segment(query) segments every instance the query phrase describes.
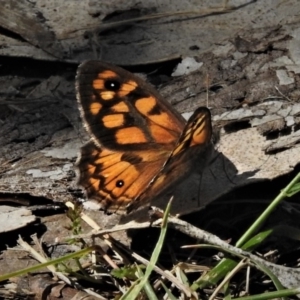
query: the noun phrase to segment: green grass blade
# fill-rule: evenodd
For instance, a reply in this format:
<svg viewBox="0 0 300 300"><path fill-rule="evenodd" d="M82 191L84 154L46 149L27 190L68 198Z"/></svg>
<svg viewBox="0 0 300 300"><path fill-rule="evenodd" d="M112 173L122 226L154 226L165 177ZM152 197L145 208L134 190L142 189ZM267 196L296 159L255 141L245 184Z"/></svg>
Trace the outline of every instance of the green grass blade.
<svg viewBox="0 0 300 300"><path fill-rule="evenodd" d="M171 292L165 285L162 281L161 283L164 289L168 296L168 299L172 300L176 300L179 299L175 297Z"/></svg>
<svg viewBox="0 0 300 300"><path fill-rule="evenodd" d="M266 220L269 215L274 211L280 202L286 198L292 190L295 195L295 193L294 186L299 184L300 178L300 173L298 173L294 179L288 184L272 202L267 208L256 220L245 233L236 243L236 247L240 247L254 235L261 227ZM300 191L299 188L298 191Z"/></svg>
<svg viewBox="0 0 300 300"><path fill-rule="evenodd" d="M272 229L266 231L262 233L258 238L262 240L258 243L253 236L262 226L268 217L278 205L281 201L292 194L294 195L296 191L299 192L300 176L299 172L294 179L286 186L261 215L238 241L235 245L245 250L251 251L254 249L273 232ZM206 274L202 276L196 281L192 284L192 289L195 290L199 288L204 288L209 285L215 285L229 272L236 266L237 262L230 258L225 258L213 269Z"/></svg>
<svg viewBox="0 0 300 300"><path fill-rule="evenodd" d="M143 288L148 298L148 299L157 300L158 300L157 296L156 296L155 292L152 287L148 280L145 283L145 284ZM144 274L141 268L137 265L138 274L139 278L143 278L144 276Z"/></svg>
<svg viewBox="0 0 300 300"><path fill-rule="evenodd" d="M235 298L235 300L264 300L277 299L285 297L293 296L298 294L299 296L300 292L300 290L299 288L297 289L288 289L277 291L265 293L257 295L246 296L246 297Z"/></svg>
<svg viewBox="0 0 300 300"><path fill-rule="evenodd" d="M50 260L44 263L39 264L25 269L20 270L7 274L1 275L0 278L0 282L8 279L12 277L15 277L27 274L27 273L34 272L40 269L48 266L51 265L59 264L64 262L67 260L79 257L81 257L91 252L96 250L94 246L92 246L79 251L74 253L72 253L56 259Z"/></svg>
<svg viewBox="0 0 300 300"><path fill-rule="evenodd" d="M136 299L136 298L147 282L150 275L154 268L160 254L166 234L167 230L167 221L171 205L171 200L168 204L164 214L161 230L160 234L159 239L152 254L150 261L146 269L145 274L138 284L137 284L127 293L123 295L120 299L121 300L129 300Z"/></svg>

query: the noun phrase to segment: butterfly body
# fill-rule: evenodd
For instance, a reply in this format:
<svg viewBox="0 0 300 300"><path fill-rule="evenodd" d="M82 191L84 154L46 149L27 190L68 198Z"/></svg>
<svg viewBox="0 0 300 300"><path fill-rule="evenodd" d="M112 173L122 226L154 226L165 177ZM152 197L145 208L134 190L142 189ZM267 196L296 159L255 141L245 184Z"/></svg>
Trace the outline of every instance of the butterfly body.
<svg viewBox="0 0 300 300"><path fill-rule="evenodd" d="M118 67L98 61L87 61L79 66L76 81L79 108L87 131L91 137L91 141L82 147L80 156L77 163L79 174L79 184L85 188L88 198L98 201L104 209L110 212L124 213L145 204L175 184L186 174L190 172L199 155L204 154L209 147L211 136L211 124L210 113L207 108L198 108L187 123L179 113L148 84L138 77Z"/></svg>

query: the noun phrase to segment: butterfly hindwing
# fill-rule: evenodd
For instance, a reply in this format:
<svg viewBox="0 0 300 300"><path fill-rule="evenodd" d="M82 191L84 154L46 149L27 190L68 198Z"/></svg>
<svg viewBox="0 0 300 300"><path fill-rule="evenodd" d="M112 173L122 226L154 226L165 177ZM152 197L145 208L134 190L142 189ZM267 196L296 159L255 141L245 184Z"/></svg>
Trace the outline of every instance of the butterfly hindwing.
<svg viewBox="0 0 300 300"><path fill-rule="evenodd" d="M78 184L85 188L88 198L93 199L99 202L105 211L123 213L128 205L144 190L152 179L159 171L165 159L165 153L159 158L158 152L148 151L143 151L128 153L116 152L106 149L102 149L95 145L92 140L82 147L80 157L77 164L79 171Z"/></svg>
<svg viewBox="0 0 300 300"><path fill-rule="evenodd" d="M194 171L203 170L210 160L212 146L211 142L212 130L210 111L204 107L199 107L189 119L176 145L161 169L156 175L149 187L145 189L138 199L129 206L128 212L133 210L140 206L143 203L147 203L154 195L158 196L164 193L184 178Z"/></svg>

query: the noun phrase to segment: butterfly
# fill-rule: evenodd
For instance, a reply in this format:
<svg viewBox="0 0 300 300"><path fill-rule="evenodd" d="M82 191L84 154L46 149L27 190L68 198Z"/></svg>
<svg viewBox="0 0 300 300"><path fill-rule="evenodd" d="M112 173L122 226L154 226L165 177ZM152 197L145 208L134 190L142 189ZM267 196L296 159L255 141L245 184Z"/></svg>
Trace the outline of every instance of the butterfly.
<svg viewBox="0 0 300 300"><path fill-rule="evenodd" d="M85 61L78 68L76 79L76 87L78 104L83 124L91 139L82 148L76 164L78 171L78 184L84 188L89 199L96 200L106 212L124 214L134 210L166 192L197 168L204 166L209 156L212 134L211 115L209 109L200 106L187 121L164 99L157 92L154 88L139 77L119 67L99 61Z"/></svg>

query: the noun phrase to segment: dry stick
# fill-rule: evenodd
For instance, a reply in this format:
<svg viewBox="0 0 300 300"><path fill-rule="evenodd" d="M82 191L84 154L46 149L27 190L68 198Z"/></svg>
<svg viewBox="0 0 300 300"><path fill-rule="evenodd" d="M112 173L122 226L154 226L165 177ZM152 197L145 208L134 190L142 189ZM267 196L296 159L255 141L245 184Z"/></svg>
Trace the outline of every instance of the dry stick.
<svg viewBox="0 0 300 300"><path fill-rule="evenodd" d="M275 86L275 88L280 95L285 99L290 102L294 102L293 101L281 92L277 86Z"/></svg>
<svg viewBox="0 0 300 300"><path fill-rule="evenodd" d="M190 297L194 292L178 280L172 273L167 270L165 270L165 271L160 268L156 266L155 266L153 270L170 281L171 282L180 290L186 294L186 296ZM142 257L138 254L134 252L131 253L132 257L133 257L140 262L147 266L149 263L149 261Z"/></svg>
<svg viewBox="0 0 300 300"><path fill-rule="evenodd" d="M225 10L223 6L219 8L217 7L211 9L201 10L188 11L168 12L160 13L138 17L120 21L103 23L98 26L98 28L95 28L95 26L89 27L85 27L71 31L70 33L78 32L79 31L97 29L95 30L105 30L117 28L137 22L146 21L164 18L169 17L186 17L190 15L194 17L203 18L211 16L229 13L235 10L239 9L239 5L234 7L226 7ZM254 1L256 0L251 0Z"/></svg>
<svg viewBox="0 0 300 300"><path fill-rule="evenodd" d="M264 266L270 270L281 282L285 287L290 288L294 288L299 286L300 278L300 270L298 269L281 266L268 262L254 255L239 248L233 246L223 241L218 237L196 227L190 224L175 217L169 216L168 220L171 227L196 239L199 239L205 242L210 244L215 245L232 253L238 256L243 256L249 259L255 263L260 264Z"/></svg>
<svg viewBox="0 0 300 300"><path fill-rule="evenodd" d="M151 226L150 222L138 223L131 221L126 224L122 225L117 225L111 229L103 230L94 230L87 234L82 234L73 236L70 238L87 238L101 236L109 237L108 233L112 233L114 232L121 231L129 229L146 228ZM167 271L163 271L163 270L156 266L155 266L154 270L159 274L166 278L181 290L187 295L191 295L192 291L182 284L174 275ZM123 246L120 242L115 241L118 247L124 249L122 250L128 253L134 258L147 266L150 262L136 253L131 251ZM155 222L160 227L161 219ZM89 221L89 226L92 223ZM68 237L64 239L71 239ZM91 226L94 227L96 226Z"/></svg>
<svg viewBox="0 0 300 300"><path fill-rule="evenodd" d="M124 261L124 257L123 257L118 253L113 244L112 237L107 234L105 234L104 236L103 234L103 239L107 245L111 248L119 259ZM95 230L99 231L101 229L97 223L84 213L81 213L80 215L83 220L90 226ZM100 251L103 258L112 268L117 269L118 269L118 267L105 252L105 251L102 250L99 246L97 251ZM74 210L74 204L68 201L67 203L66 201L66 206ZM76 235L72 238L80 238L79 235Z"/></svg>
<svg viewBox="0 0 300 300"><path fill-rule="evenodd" d="M238 256L243 256L248 258L255 263L261 264L269 269L281 282L285 287L289 288L293 288L298 286L300 281L300 270L293 268L286 267L274 264L266 261L250 253L239 248L233 246L223 241L216 236L198 228L192 225L173 216L169 216L168 221L170 226L184 233L189 236L203 241L209 244L211 244L233 253ZM149 222L138 223L134 221L129 222L125 224L119 225L112 228L99 231L91 231L91 233L74 236L74 238L85 238L93 236L101 236L106 234L129 229L135 229L148 228L152 225L154 227L160 227L161 219L151 223Z"/></svg>
<svg viewBox="0 0 300 300"><path fill-rule="evenodd" d="M243 256L248 258L255 263L260 264L270 269L273 274L278 277L278 278L285 287L289 288L293 288L298 286L300 281L300 270L294 268L290 268L274 264L266 261L254 255L239 248L233 246L223 241L215 235L211 234L173 216L169 216L169 225L174 228L196 239L199 239L205 242L219 247L233 253L238 256ZM161 223L161 218L151 224L150 222L138 223L132 221L126 224L122 225L118 225L110 229L104 230L97 232L94 231L88 234L76 236L82 238L86 237L103 235L106 234L122 230L147 228L152 225L154 227L159 227Z"/></svg>
<svg viewBox="0 0 300 300"><path fill-rule="evenodd" d="M63 239L67 240L71 238L82 238L82 239L86 238L97 237L102 236L107 234L125 230L134 229L139 229L148 228L153 224L155 224L155 227L159 227L161 223L161 219L160 219L156 221L152 223L151 223L147 221L147 222L138 223L134 221L131 221L125 224L117 225L112 228L99 230L93 230L88 233L75 235L62 238Z"/></svg>

